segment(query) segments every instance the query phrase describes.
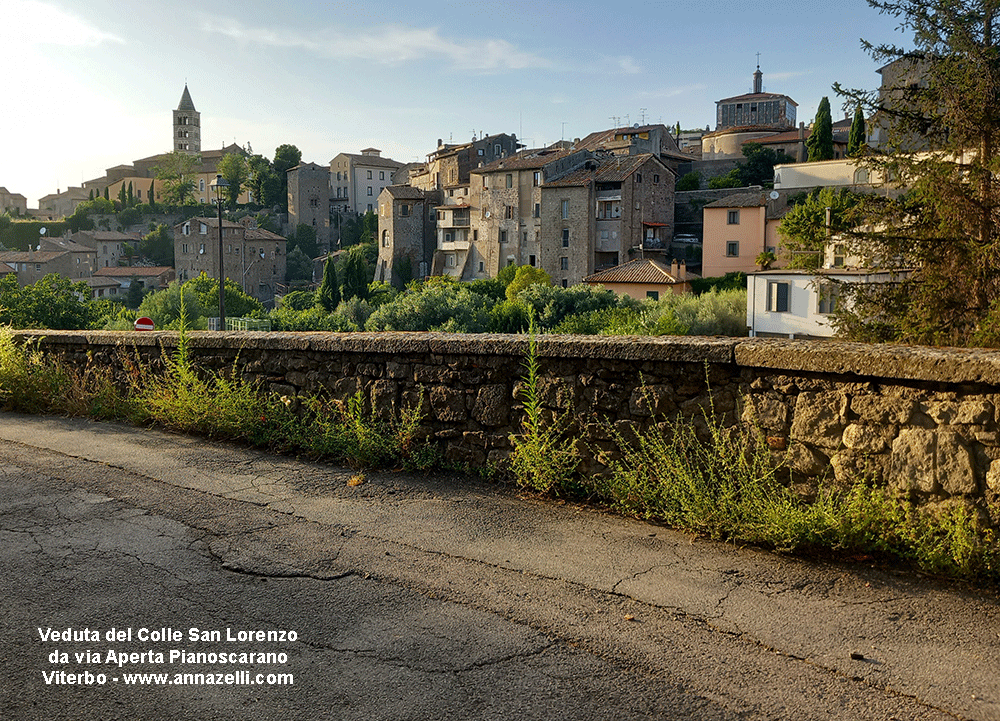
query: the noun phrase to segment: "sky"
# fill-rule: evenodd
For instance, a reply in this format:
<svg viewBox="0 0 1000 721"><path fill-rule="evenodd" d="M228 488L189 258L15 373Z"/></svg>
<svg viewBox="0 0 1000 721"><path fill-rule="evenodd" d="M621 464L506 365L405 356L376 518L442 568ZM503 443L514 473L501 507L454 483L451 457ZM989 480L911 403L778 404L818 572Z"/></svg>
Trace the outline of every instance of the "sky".
<svg viewBox="0 0 1000 721"><path fill-rule="evenodd" d="M43 196L103 175L107 168L171 150L172 118L186 83L201 118L203 151L235 142L273 159L275 147L288 142L300 148L304 161L326 164L338 154L374 147L400 163L423 161L439 141L466 142L476 134L514 133L531 148L605 129L645 122L715 129L715 101L750 91L758 53L765 91L786 94L798 103L797 120L810 122L822 97L829 95L837 121L844 113L830 86L876 89L878 65L861 49L861 40L912 47L898 19L879 14L863 0L756 0L615 2L515 0L505 2L249 0L189 3L181 0L0 0L0 64L5 76L0 95L0 186L27 196L29 209Z"/></svg>

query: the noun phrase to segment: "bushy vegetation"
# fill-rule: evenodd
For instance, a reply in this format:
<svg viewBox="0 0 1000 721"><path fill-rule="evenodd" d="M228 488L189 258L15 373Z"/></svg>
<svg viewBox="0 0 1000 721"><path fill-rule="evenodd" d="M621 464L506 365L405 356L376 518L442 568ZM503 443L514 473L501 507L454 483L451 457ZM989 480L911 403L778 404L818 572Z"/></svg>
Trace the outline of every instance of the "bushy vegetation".
<svg viewBox="0 0 1000 721"><path fill-rule="evenodd" d="M1000 579L1000 550L994 530L981 524L975 512L960 506L941 511L926 511L860 477L851 487L822 487L814 499L806 500L793 493L788 470L754 428L729 425L708 407L683 416L657 418L645 429L624 429L608 422L606 432L612 446L589 450L607 465L608 472L591 477L578 473L583 446L568 389L557 388L555 401L542 391L542 369L532 340L518 394L524 405L520 432L512 437L513 452L507 464L494 472L507 473L523 486L539 492L593 501L622 513L664 523L718 540L754 544L779 551L872 556L905 561L925 571L992 583ZM391 420L373 418L361 393L344 399L304 394L291 398L278 395L241 376L239 361L221 372L195 366L189 353L183 324L178 348L155 367L124 351L120 360L126 372L113 374L109 366L68 367L30 343L16 345L10 332L0 332L0 406L6 410L117 419L243 442L278 452L293 453L361 468L386 467L425 470L443 462L438 450L421 432L422 406L407 408Z"/></svg>

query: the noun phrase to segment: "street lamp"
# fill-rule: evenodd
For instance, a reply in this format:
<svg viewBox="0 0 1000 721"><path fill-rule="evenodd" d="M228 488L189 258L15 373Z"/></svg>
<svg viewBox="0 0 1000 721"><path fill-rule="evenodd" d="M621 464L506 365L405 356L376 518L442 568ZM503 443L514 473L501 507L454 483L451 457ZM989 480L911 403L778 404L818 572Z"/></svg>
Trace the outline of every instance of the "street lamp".
<svg viewBox="0 0 1000 721"><path fill-rule="evenodd" d="M220 317L219 326L219 330L226 330L225 307L225 297L224 282L225 278L224 269L223 244L223 229L222 206L224 194L229 185L227 181L223 179L222 175L218 174L215 180L210 184L210 188L215 191L216 202L218 206L218 233L219 239L218 260L219 270L218 274L219 284L219 311Z"/></svg>

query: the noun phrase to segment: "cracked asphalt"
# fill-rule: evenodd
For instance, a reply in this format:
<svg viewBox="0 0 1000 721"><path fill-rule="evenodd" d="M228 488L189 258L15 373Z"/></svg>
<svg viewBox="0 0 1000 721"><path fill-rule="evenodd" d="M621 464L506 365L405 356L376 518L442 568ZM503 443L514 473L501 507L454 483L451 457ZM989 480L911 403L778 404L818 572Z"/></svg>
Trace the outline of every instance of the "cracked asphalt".
<svg viewBox="0 0 1000 721"><path fill-rule="evenodd" d="M0 414L0 669L0 719L900 719L1000 719L1000 605L995 594L873 568L814 563L703 541L666 529L580 507L518 496L513 489L455 476L367 473L361 486L347 483L356 472L165 433L81 420ZM107 651L171 651L286 653L286 662L271 665L130 661L121 666L106 663ZM292 674L293 685L127 684L124 674L236 672ZM110 628L178 630L181 641L106 641ZM295 631L294 641L227 642L226 631ZM104 685L47 682L53 671L88 672L109 677ZM43 640L40 631L97 630L101 640ZM220 631L221 641L188 639L190 628Z"/></svg>

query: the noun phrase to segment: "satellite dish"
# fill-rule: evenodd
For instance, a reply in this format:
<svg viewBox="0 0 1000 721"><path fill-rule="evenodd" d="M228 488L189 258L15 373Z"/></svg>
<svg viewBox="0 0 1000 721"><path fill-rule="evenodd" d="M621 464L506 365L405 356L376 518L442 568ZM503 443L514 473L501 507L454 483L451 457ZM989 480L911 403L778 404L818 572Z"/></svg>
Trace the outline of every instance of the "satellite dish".
<svg viewBox="0 0 1000 721"><path fill-rule="evenodd" d="M44 226L39 229L39 234L41 235L45 235L46 231L46 229Z"/></svg>
<svg viewBox="0 0 1000 721"><path fill-rule="evenodd" d="M769 196L771 200L775 200L778 199L780 194L776 191L772 190Z"/></svg>

